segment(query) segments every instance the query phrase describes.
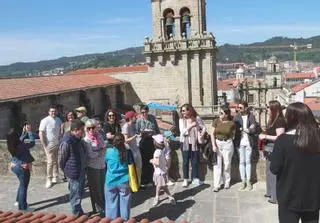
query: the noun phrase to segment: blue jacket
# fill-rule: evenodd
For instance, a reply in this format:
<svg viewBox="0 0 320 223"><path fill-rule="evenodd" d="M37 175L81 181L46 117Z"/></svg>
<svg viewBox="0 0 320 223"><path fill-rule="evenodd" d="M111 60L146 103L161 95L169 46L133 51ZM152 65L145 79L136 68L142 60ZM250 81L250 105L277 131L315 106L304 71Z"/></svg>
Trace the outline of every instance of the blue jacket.
<svg viewBox="0 0 320 223"><path fill-rule="evenodd" d="M79 178L80 174L85 169L86 165L86 159L85 144L82 139L77 138L69 134L63 137L62 142L60 145L59 152L59 161L60 167L64 172L65 176L68 178L75 179Z"/></svg>
<svg viewBox="0 0 320 223"><path fill-rule="evenodd" d="M27 133L23 133L20 137L20 143L17 147L14 154L12 154L12 159L11 157L10 162L21 165L22 164L31 163L35 160L34 159L30 152L30 149L35 146L35 141L34 134L31 132L25 132ZM30 140L27 142L25 142L26 139Z"/></svg>

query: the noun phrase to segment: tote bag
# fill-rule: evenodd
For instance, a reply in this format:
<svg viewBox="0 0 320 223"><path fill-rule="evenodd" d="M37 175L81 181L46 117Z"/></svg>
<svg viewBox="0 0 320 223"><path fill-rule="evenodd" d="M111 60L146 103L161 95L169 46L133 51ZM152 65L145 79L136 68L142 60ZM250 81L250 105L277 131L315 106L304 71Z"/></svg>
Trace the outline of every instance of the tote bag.
<svg viewBox="0 0 320 223"><path fill-rule="evenodd" d="M138 172L139 174L139 170L137 170L131 150L127 150L127 159L128 163L129 179L129 184L132 191L133 192L137 192L139 188L140 181L139 177L140 179Z"/></svg>

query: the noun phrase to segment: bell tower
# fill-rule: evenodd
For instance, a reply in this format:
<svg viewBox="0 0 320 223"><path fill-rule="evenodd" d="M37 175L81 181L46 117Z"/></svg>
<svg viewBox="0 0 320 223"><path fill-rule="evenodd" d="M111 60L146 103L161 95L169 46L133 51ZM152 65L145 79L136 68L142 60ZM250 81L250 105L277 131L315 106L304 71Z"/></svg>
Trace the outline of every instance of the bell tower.
<svg viewBox="0 0 320 223"><path fill-rule="evenodd" d="M153 75L153 79L157 78L156 89L150 89L150 99L159 100L167 98L170 103L181 105L185 103L190 103L198 110L205 111L205 109L217 104L216 75L216 43L215 38L212 33L207 32L206 27L206 0L151 0L152 8L152 19L153 31L152 38L146 37L144 43L144 52L149 69L149 75ZM156 91L160 87L162 92L156 92L151 94L151 91Z"/></svg>

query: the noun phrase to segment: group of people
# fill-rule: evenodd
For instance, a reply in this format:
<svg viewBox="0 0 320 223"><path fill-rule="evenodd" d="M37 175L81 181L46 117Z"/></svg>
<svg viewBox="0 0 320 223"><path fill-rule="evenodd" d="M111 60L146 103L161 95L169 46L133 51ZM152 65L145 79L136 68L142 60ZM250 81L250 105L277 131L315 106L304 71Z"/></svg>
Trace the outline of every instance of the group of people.
<svg viewBox="0 0 320 223"><path fill-rule="evenodd" d="M253 149L257 149L259 142L262 142L263 152L266 162L266 192L265 196L271 204L278 204L279 223L298 223L300 219L305 223L318 223L319 219L320 199L320 176L317 171L320 167L320 131L319 126L312 112L308 106L300 102L292 103L287 107L284 115L283 108L278 101L270 101L268 107L268 118L266 127L263 131L256 121L254 115L246 102L239 103L236 109L236 115L232 118L230 108L225 108L221 110L219 118L213 121L213 130L211 136L213 150L216 154L217 159L214 168L214 184L213 191L218 192L223 186L226 190L230 188L230 175L231 161L234 151L237 151L239 156L239 168L241 179L241 185L240 190L248 189L249 191L253 189L251 178L251 157Z"/></svg>
<svg viewBox="0 0 320 223"><path fill-rule="evenodd" d="M179 134L175 135L171 132L161 132L154 116L150 114L148 106L144 105L140 108L140 116L134 111L125 112L122 125L118 119L119 115L110 108L105 114L105 124L96 119L90 119L86 114L86 107L80 107L75 110L78 116L74 117L73 112L68 112L64 124L57 116L57 111L55 107L49 108L49 115L41 121L39 129L40 142L46 153L47 159L47 188L60 181L59 176L59 166L69 184L70 196L70 202L73 214L78 215L84 214L81 204L86 179L89 188L93 211L113 219L120 217L126 220L130 217L131 198L130 177L128 168L130 157L133 157L139 186L143 187L156 185L156 194L153 205L158 205L161 189L169 196L169 201L174 205L176 201L167 186L172 184L169 173L171 165L171 141L179 142L182 154L183 188L190 184L201 185L198 170L199 155L202 146L208 137L206 126L191 104L185 104L180 107ZM320 151L319 126L308 106L302 103L293 103L288 106L284 115L283 109L279 101L270 101L268 108L268 121L265 129L261 129L247 103L243 102L239 103L236 109L236 115L232 117L230 108L222 108L218 118L213 120L209 143L215 158L213 191L217 192L223 188L228 190L231 185L231 163L234 152L238 153L241 182L240 190L252 190L251 171L251 158L253 150L257 149L259 142L263 142L263 153L266 159L266 192L265 197L269 198L268 202L279 205L279 215L280 223L295 222L302 218L303 222L317 222L319 218L320 198L320 177L316 171L320 166ZM33 158L29 150L34 146L35 135L31 132L31 125L26 123L21 136L14 130L10 131L7 138L8 148L12 156L10 161L12 170L17 176L20 182L17 197L17 204L20 210L28 210L26 198ZM191 179L189 175L189 164L191 160Z"/></svg>

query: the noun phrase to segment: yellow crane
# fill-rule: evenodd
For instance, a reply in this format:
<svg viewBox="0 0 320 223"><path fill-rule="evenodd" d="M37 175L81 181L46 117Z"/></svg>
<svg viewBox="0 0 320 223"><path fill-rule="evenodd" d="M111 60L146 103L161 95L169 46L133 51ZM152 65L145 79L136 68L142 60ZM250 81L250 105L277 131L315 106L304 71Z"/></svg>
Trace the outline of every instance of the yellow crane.
<svg viewBox="0 0 320 223"><path fill-rule="evenodd" d="M300 45L296 43L292 43L294 44L286 45L270 45L260 46L244 45L240 45L239 48L257 49L260 48L260 49L271 48L291 48L293 49L293 57L292 68L296 70L297 71L299 70L297 64L297 52L298 50L303 48L312 49L312 44L302 44Z"/></svg>

